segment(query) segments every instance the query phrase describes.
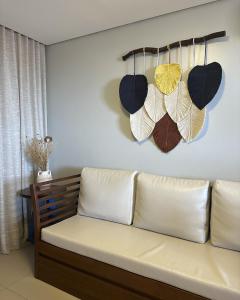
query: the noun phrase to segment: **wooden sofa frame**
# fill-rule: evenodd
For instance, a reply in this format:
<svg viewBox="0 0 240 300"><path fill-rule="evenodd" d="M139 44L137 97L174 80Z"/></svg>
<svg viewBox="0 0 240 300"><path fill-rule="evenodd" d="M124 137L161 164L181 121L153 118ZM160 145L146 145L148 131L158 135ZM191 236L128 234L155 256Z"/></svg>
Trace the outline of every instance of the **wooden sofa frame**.
<svg viewBox="0 0 240 300"><path fill-rule="evenodd" d="M35 277L58 288L84 300L201 300L208 299L203 297L161 282L135 274L111 265L80 255L64 249L54 246L41 240L41 229L75 215L77 210L77 204L80 187L80 174L31 185L31 191L34 213L35 239Z"/></svg>

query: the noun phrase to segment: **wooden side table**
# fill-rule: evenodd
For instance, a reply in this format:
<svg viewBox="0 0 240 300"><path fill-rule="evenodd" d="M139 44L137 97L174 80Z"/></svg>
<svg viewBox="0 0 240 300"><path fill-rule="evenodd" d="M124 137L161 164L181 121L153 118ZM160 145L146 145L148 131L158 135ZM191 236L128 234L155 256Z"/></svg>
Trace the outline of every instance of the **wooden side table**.
<svg viewBox="0 0 240 300"><path fill-rule="evenodd" d="M28 232L28 236L27 240L31 242L32 243L34 243L34 219L33 208L31 198L31 193L30 188L25 188L20 192L20 196L27 199L27 214ZM55 184L50 186L54 188L54 193L58 192L62 192L66 191L66 187L63 185L57 185ZM44 195L44 191L43 189L43 193ZM51 199L54 200L54 199L55 198ZM50 201L52 200L47 200Z"/></svg>
<svg viewBox="0 0 240 300"><path fill-rule="evenodd" d="M34 220L33 209L31 199L31 195L30 188L25 188L20 192L20 196L27 199L27 216L28 232L28 236L27 240L31 242L32 243L34 243Z"/></svg>

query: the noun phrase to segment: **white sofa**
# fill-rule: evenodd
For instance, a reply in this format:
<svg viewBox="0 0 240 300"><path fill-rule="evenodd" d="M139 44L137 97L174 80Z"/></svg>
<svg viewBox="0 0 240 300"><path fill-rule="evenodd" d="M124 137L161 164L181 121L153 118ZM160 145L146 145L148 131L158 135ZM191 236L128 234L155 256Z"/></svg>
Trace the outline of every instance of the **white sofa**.
<svg viewBox="0 0 240 300"><path fill-rule="evenodd" d="M150 278L210 299L221 300L240 300L240 183L223 181L216 181L211 192L209 181L203 180L194 180L164 177L142 173L114 170L84 168L81 174L80 192L77 215L71 217L56 224L41 229L41 240L47 243L145 277Z"/></svg>

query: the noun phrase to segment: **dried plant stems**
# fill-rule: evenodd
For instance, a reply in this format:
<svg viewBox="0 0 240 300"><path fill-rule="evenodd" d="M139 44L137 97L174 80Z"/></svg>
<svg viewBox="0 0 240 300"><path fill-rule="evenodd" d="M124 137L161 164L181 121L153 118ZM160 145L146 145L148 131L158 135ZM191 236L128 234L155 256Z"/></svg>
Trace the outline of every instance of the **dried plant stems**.
<svg viewBox="0 0 240 300"><path fill-rule="evenodd" d="M35 137L28 141L27 143L26 152L28 156L31 160L32 162L39 170L44 171L48 169L48 165L49 155L51 154L53 145L51 137L39 138Z"/></svg>

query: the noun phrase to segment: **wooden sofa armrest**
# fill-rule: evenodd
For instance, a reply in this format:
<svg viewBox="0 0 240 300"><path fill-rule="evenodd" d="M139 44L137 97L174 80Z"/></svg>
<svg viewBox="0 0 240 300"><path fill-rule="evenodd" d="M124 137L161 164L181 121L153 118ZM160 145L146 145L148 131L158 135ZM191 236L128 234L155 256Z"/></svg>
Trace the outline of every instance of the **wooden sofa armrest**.
<svg viewBox="0 0 240 300"><path fill-rule="evenodd" d="M72 216L76 214L77 210L78 200L80 188L80 174L76 174L78 175L69 176L31 185L30 189L31 191L31 196L33 204L34 219L35 235L35 242L37 243L41 238L41 229L48 226L56 223Z"/></svg>

